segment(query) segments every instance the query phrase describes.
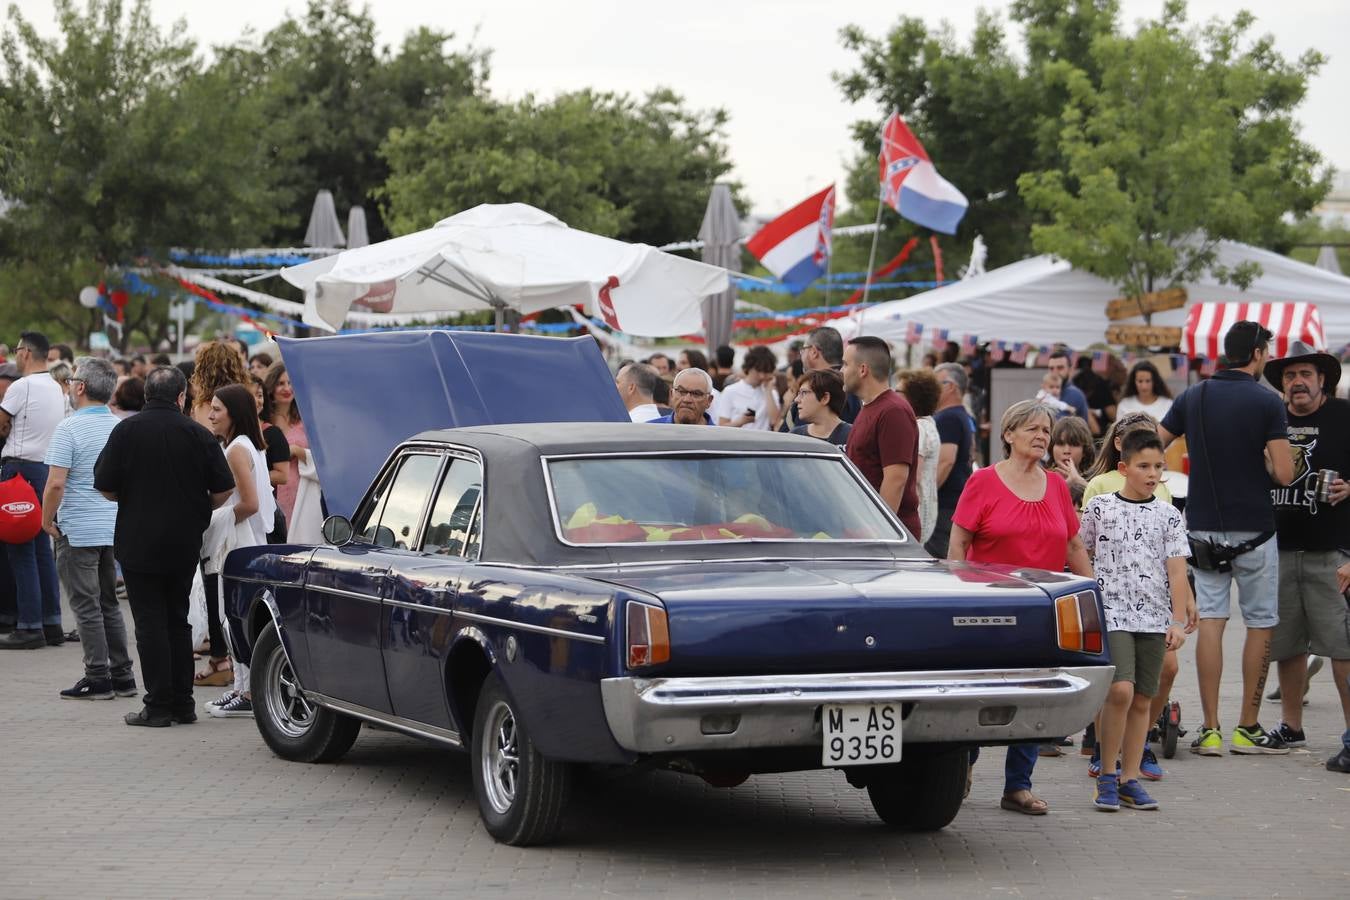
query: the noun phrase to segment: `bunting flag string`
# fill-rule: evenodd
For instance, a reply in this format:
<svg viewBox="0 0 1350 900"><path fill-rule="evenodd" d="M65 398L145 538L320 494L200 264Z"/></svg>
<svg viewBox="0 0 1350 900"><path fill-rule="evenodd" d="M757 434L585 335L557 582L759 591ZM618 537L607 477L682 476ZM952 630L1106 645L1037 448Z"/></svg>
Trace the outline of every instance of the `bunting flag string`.
<svg viewBox="0 0 1350 900"><path fill-rule="evenodd" d="M866 289L876 285L876 280L885 277L893 272L906 262L918 244L918 237L911 237L891 260L870 274L865 281L864 287L857 290L845 301L845 305L857 304L864 296Z"/></svg>

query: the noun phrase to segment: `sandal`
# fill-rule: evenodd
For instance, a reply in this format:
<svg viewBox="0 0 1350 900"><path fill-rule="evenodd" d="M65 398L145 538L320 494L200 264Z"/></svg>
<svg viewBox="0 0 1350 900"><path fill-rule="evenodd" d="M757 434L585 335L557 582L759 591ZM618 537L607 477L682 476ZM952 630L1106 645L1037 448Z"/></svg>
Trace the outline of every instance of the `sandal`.
<svg viewBox="0 0 1350 900"><path fill-rule="evenodd" d="M228 657L208 659L208 668L195 674L193 682L195 686L223 686L232 685L234 678L231 664Z"/></svg>
<svg viewBox="0 0 1350 900"><path fill-rule="evenodd" d="M1025 815L1036 816L1046 815L1048 811L1048 804L1043 799L1037 797L1029 790L1022 790L1010 795L1005 793L1000 802L1000 807L1005 810L1018 812Z"/></svg>

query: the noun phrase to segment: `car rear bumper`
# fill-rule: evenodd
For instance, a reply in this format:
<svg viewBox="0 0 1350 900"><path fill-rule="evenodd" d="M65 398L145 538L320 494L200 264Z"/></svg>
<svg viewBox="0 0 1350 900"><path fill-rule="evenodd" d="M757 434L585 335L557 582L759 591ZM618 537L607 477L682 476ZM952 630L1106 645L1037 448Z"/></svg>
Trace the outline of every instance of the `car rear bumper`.
<svg viewBox="0 0 1350 900"><path fill-rule="evenodd" d="M1113 665L1038 669L982 670L727 677L645 678L627 677L604 679L601 684L605 714L617 744L634 753L657 753L807 746L821 743L821 706L826 704L897 703L904 707L903 736L904 743L998 743L1039 740L1071 734L1083 728L1097 713L1110 687Z"/></svg>

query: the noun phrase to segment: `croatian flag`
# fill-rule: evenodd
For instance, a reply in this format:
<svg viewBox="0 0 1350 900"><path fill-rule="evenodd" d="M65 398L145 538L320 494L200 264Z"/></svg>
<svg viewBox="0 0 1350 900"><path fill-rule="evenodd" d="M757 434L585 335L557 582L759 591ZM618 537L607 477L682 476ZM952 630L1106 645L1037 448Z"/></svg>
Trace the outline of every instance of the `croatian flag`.
<svg viewBox="0 0 1350 900"><path fill-rule="evenodd" d="M836 189L832 186L807 199L770 222L746 242L746 247L766 268L797 293L825 274L830 254Z"/></svg>
<svg viewBox="0 0 1350 900"><path fill-rule="evenodd" d="M927 228L948 234L954 234L968 207L968 200L959 190L939 175L922 145L909 129L898 113L893 113L883 127L880 159L880 178L884 201L905 218Z"/></svg>

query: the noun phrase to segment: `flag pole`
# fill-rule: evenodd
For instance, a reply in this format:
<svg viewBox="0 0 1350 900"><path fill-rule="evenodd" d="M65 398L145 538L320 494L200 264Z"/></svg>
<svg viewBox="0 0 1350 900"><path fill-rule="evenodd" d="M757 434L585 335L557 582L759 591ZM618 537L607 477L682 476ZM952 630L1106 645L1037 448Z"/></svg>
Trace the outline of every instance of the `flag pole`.
<svg viewBox="0 0 1350 900"><path fill-rule="evenodd" d="M878 206L874 224L873 236L870 250L866 276L863 291L862 303L866 303L868 300L879 236L879 228L884 202L884 184L879 191L878 200Z"/></svg>

